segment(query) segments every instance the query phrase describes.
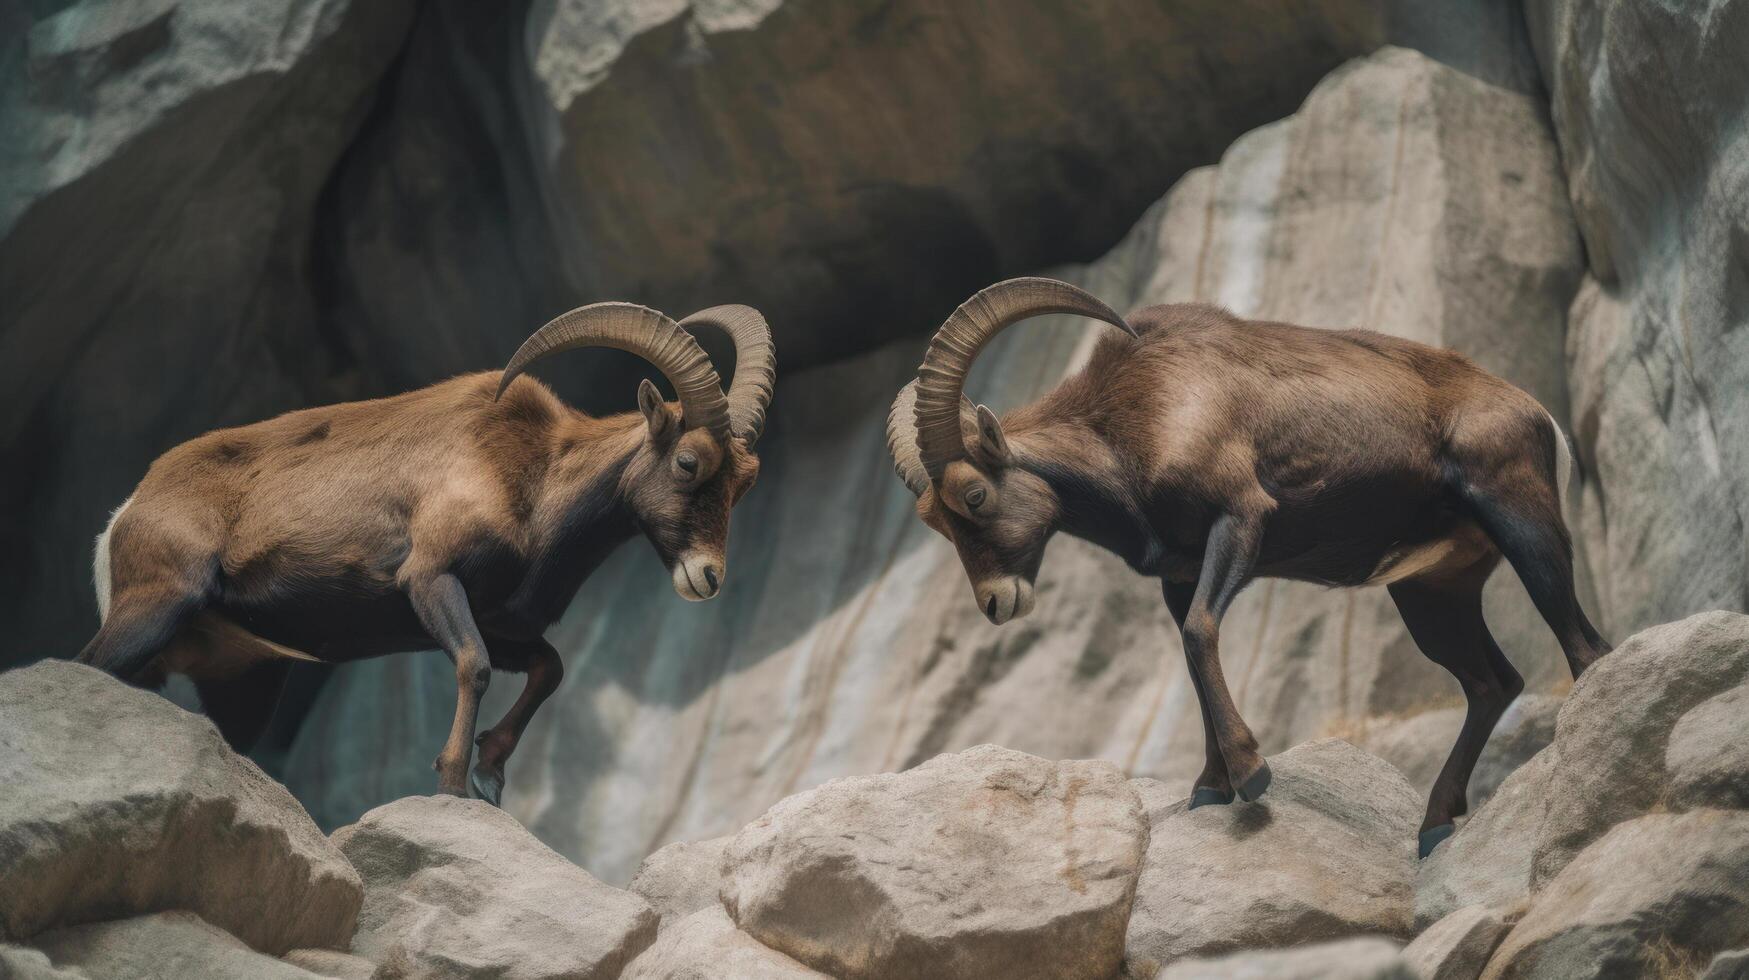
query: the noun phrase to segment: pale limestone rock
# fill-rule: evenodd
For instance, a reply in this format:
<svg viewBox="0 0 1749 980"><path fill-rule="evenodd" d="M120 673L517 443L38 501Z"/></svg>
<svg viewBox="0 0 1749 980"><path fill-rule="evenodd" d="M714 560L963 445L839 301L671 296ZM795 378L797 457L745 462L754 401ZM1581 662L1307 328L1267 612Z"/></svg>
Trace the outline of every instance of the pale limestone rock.
<svg viewBox="0 0 1749 980"><path fill-rule="evenodd" d="M1402 952L1403 959L1421 980L1474 980L1481 974L1493 952L1511 928L1516 916L1485 906L1470 906L1452 913L1418 935Z"/></svg>
<svg viewBox="0 0 1749 980"><path fill-rule="evenodd" d="M1683 714L1671 731L1664 762L1670 778L1669 803L1674 809L1689 809L1706 806L1749 809L1749 681L1713 696Z"/></svg>
<svg viewBox="0 0 1749 980"><path fill-rule="evenodd" d="M57 968L41 950L0 943L0 978L7 980L90 980L86 975L72 968Z"/></svg>
<svg viewBox="0 0 1749 980"><path fill-rule="evenodd" d="M809 968L738 930L721 906L713 900L712 904L668 924L654 943L627 967L622 980L715 980L732 977L736 980L821 980L827 976Z"/></svg>
<svg viewBox="0 0 1749 980"><path fill-rule="evenodd" d="M549 980L615 977L656 938L657 916L641 897L603 884L539 842L509 815L481 801L437 796L407 798L370 811L357 823L336 831L334 840L363 876L366 892L353 951L384 966L386 975L464 979L485 973L503 980Z"/></svg>
<svg viewBox="0 0 1749 980"><path fill-rule="evenodd" d="M374 980L380 973L378 966L374 962L359 956L334 950L316 949L298 949L288 952L282 959L286 962L332 980Z"/></svg>
<svg viewBox="0 0 1749 980"><path fill-rule="evenodd" d="M645 898L660 916L662 929L697 911L719 904L723 853L731 838L726 836L698 842L677 842L665 846L645 858L627 888Z"/></svg>
<svg viewBox="0 0 1749 980"><path fill-rule="evenodd" d="M1339 740L1329 739L1305 744L1270 759L1275 781L1259 802L1187 809L1184 794L1151 779L1133 780L1151 821L1149 850L1128 927L1125 954L1131 973L1138 975L1182 957L1213 955L1246 948L1281 947L1362 934L1410 935L1416 843L1423 802L1392 767Z"/></svg>
<svg viewBox="0 0 1749 980"><path fill-rule="evenodd" d="M842 978L922 975L1109 978L1122 962L1124 929L1149 833L1139 802L1119 770L1108 762L1054 762L992 745L933 759L907 772L839 779L784 800L733 837L724 855L723 905L742 931L807 965Z"/></svg>
<svg viewBox="0 0 1749 980"><path fill-rule="evenodd" d="M31 942L48 956L58 968L99 980L320 980L323 976L251 949L239 939L188 911L172 911L60 929L34 937Z"/></svg>
<svg viewBox="0 0 1749 980"><path fill-rule="evenodd" d="M300 946L343 947L350 942L362 895L359 876L283 787L266 777L254 763L232 752L210 722L89 667L60 660L0 674L0 866L0 934L17 942L56 927L175 908L190 910L263 952L277 954Z"/></svg>
<svg viewBox="0 0 1749 980"><path fill-rule="evenodd" d="M1420 980L1403 960L1396 942L1381 937L1360 937L1281 950L1239 952L1222 957L1181 960L1152 975L1159 980ZM1137 980L1143 980L1149 974L1131 974Z"/></svg>
<svg viewBox="0 0 1749 980"><path fill-rule="evenodd" d="M1647 975L1659 961L1705 960L1707 954L1749 944L1749 812L1702 809L1683 814L1653 813L1617 825L1578 854L1536 896L1530 908L1494 954L1483 977L1487 980L1555 976L1577 980Z"/></svg>
<svg viewBox="0 0 1749 980"><path fill-rule="evenodd" d="M1682 716L1717 693L1749 681L1749 616L1713 611L1637 633L1587 671L1578 682L1559 713L1550 776L1543 790L1549 802L1536 847L1532 876L1532 890L1540 889L1577 853L1617 823L1647 812L1662 801L1671 782L1664 763L1671 734Z"/></svg>
<svg viewBox="0 0 1749 980"><path fill-rule="evenodd" d="M1523 902L1530 894L1531 870L1538 836L1549 804L1548 785L1556 757L1552 749L1545 749L1507 778L1493 797L1420 863L1416 878L1415 917L1417 929L1425 929L1466 907L1476 905L1509 909Z"/></svg>

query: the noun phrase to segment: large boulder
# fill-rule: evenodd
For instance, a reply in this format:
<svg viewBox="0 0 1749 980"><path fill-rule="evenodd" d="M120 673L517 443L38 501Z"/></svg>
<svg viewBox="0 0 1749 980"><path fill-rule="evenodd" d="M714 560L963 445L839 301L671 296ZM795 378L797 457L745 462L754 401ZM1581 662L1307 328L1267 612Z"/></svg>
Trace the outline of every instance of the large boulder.
<svg viewBox="0 0 1749 980"><path fill-rule="evenodd" d="M885 455L885 415L895 392L914 376L924 340L916 337L824 369L785 373L764 442L760 485L737 508L730 586L710 605L677 605L660 564L642 543L613 554L548 637L568 657L565 685L534 720L518 752L504 805L544 840L615 884L628 880L656 845L732 833L782 798L839 776L904 769L946 752L989 741L1049 758L1110 758L1129 772L1187 786L1202 764L1203 726L1172 622L1155 582L1080 540L1055 540L1038 578L1038 607L1028 619L993 628L976 608L954 549L921 523ZM1582 263L1542 99L1406 50L1386 50L1331 74L1293 117L1245 135L1215 165L1186 174L1103 259L1048 272L1084 285L1117 308L1193 300L1222 303L1244 314L1330 327L1362 326L1460 350L1532 393L1564 420L1562 325ZM1239 598L1223 623L1223 657L1236 699L1270 754L1376 716L1444 706L1461 693L1455 680L1416 650L1384 590L1330 590L1304 583L1261 582ZM291 756L286 778L326 827L392 798L431 791L431 741L454 713L454 672L441 657L392 657L352 665L331 677ZM1105 326L1051 316L1005 331L980 356L970 392L1001 410L1030 401L1080 364ZM1536 693L1566 681L1561 654L1512 574L1502 568L1486 595L1489 623ZM508 706L517 686L500 682L488 693L487 717ZM933 327L962 294L913 327ZM437 181L430 194L448 201L452 186Z"/></svg>
<svg viewBox="0 0 1749 980"><path fill-rule="evenodd" d="M931 760L906 772L836 780L783 801L734 836L724 855L723 904L742 931L803 963L841 978L928 975L1108 978L1122 963L1124 930L1149 834L1140 803L1117 767L1107 762L1055 762L991 745Z"/></svg>
<svg viewBox="0 0 1749 980"><path fill-rule="evenodd" d="M1181 960L1156 973L1129 973L1133 980L1261 980L1422 980L1403 959L1395 942L1381 937L1359 937L1333 942L1319 943L1283 950L1247 951L1214 958L1196 958Z"/></svg>
<svg viewBox="0 0 1749 980"><path fill-rule="evenodd" d="M1417 936L1402 952L1403 959L1421 980L1473 980L1481 974L1493 953L1512 926L1517 916L1515 910L1508 912L1484 906L1469 906L1446 916Z"/></svg>
<svg viewBox="0 0 1749 980"><path fill-rule="evenodd" d="M1411 933L1416 837L1423 801L1389 765L1336 738L1304 744L1269 760L1275 777L1267 794L1255 803L1188 809L1182 792L1147 779L1133 781L1147 808L1151 826L1149 847L1128 929L1125 952L1129 970L1137 976L1178 959L1248 948L1288 946L1367 933L1406 937Z"/></svg>
<svg viewBox="0 0 1749 980"><path fill-rule="evenodd" d="M272 980L328 980L325 976L253 950L239 939L188 911L174 911L60 929L34 937L31 942L58 967L98 980Z"/></svg>
<svg viewBox="0 0 1749 980"><path fill-rule="evenodd" d="M1533 891L1552 879L1577 853L1616 824L1649 811L1665 800L1671 777L1665 763L1672 734L1683 715L1719 693L1749 681L1749 616L1714 611L1637 633L1582 675L1560 712L1553 749L1555 756L1544 791L1549 803L1539 835L1532 872ZM1723 798L1714 801L1701 791L1689 802L1694 805L1732 804L1741 788L1719 787ZM1728 725L1718 733L1729 752L1735 747ZM1686 782L1691 793L1711 783ZM1742 720L1738 715L1735 735L1741 738Z"/></svg>
<svg viewBox="0 0 1749 980"><path fill-rule="evenodd" d="M1547 793L1551 770L1557 764L1554 750L1545 749L1507 778L1494 795L1465 822L1456 834L1437 847L1418 867L1416 876L1415 921L1417 930L1425 929L1466 907L1477 906L1507 909L1520 905L1530 895L1532 867L1536 846L1550 801Z"/></svg>
<svg viewBox="0 0 1749 980"><path fill-rule="evenodd" d="M668 925L654 943L627 967L622 980L717 980L722 977L740 980L824 980L828 976L809 968L740 931L721 906L713 901L711 905L687 915Z"/></svg>
<svg viewBox="0 0 1749 980"><path fill-rule="evenodd" d="M90 980L86 975L71 968L60 968L55 966L46 955L39 950L0 943L0 978L7 980Z"/></svg>
<svg viewBox="0 0 1749 980"><path fill-rule="evenodd" d="M57 660L0 675L0 845L0 935L16 941L56 927L170 909L188 909L261 951L278 954L295 947L345 947L350 941L363 893L358 875L285 789L248 760L232 752L209 721L88 667Z"/></svg>
<svg viewBox="0 0 1749 980"><path fill-rule="evenodd" d="M1683 714L1671 732L1665 754L1665 765L1670 781L1668 799L1671 806L1679 810L1711 805L1749 810L1749 680L1713 696Z"/></svg>
<svg viewBox="0 0 1749 980"><path fill-rule="evenodd" d="M540 843L510 816L482 801L438 796L407 798L368 812L359 822L336 831L332 838L363 876L366 891L353 951L386 966L391 974L462 980L485 974L507 980L564 980L614 977L656 937L657 915L641 897L606 885Z"/></svg>
<svg viewBox="0 0 1749 980"><path fill-rule="evenodd" d="M1617 825L1573 859L1540 893L1488 963L1485 980L1555 976L1576 979L1651 975L1658 961L1703 963L1715 952L1749 944L1749 812L1702 809L1682 814L1654 813Z"/></svg>
<svg viewBox="0 0 1749 980"><path fill-rule="evenodd" d="M627 888L645 898L659 915L662 929L698 910L719 904L723 854L731 838L725 836L704 841L672 843L661 848L645 858Z"/></svg>
<svg viewBox="0 0 1749 980"><path fill-rule="evenodd" d="M1749 609L1749 334L1749 235L1749 153L1743 152L1740 110L1749 100L1749 9L1739 3L1673 3L1666 0L1526 0L1524 11L1545 84L1575 222L1584 240L1588 274L1572 306L1566 329L1573 430L1587 475L1576 524L1601 602L1605 631L1618 636L1703 609Z"/></svg>

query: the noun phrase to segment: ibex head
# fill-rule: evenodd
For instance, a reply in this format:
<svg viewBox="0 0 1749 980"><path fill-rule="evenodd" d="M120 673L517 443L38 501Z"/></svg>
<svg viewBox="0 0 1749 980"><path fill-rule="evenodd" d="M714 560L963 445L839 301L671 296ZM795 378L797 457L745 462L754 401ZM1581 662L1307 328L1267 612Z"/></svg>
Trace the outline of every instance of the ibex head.
<svg viewBox="0 0 1749 980"><path fill-rule="evenodd" d="M627 303L598 303L576 309L546 324L522 345L503 372L499 394L535 360L556 352L587 346L610 346L642 356L662 372L676 391L677 403L666 403L648 378L640 385L637 404L644 419L642 442L626 465L619 489L632 516L670 572L674 588L684 598L697 602L716 596L723 584L730 510L755 482L760 464L752 451L761 433L775 378L775 353L769 328L758 311L739 305L712 307L677 322L657 311ZM726 395L707 355L688 332L703 327L728 333L736 349L737 364L733 382Z"/></svg>
<svg viewBox="0 0 1749 980"><path fill-rule="evenodd" d="M1035 315L1075 313L1102 320L1135 334L1123 318L1086 292L1070 284L1042 278L1019 278L998 283L977 293L950 316L931 341L917 379L902 389L888 417L888 443L898 474L918 498L917 509L923 521L953 543L972 586L978 606L993 623L1002 624L1032 610L1034 583L1046 544L1059 525L1059 501L1051 486L1018 458L995 414L987 406L974 405L962 395L965 377L977 353L1003 328Z"/></svg>

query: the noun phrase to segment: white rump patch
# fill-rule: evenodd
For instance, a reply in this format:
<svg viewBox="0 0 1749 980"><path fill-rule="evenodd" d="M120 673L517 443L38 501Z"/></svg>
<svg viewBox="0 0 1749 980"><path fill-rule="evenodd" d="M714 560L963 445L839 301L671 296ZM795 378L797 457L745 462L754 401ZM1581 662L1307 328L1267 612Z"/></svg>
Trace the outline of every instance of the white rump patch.
<svg viewBox="0 0 1749 980"><path fill-rule="evenodd" d="M132 501L131 495L113 512L103 532L96 538L94 552L93 572L95 589L100 613L100 621L107 618L111 600L113 584L110 549L111 538L116 523Z"/></svg>

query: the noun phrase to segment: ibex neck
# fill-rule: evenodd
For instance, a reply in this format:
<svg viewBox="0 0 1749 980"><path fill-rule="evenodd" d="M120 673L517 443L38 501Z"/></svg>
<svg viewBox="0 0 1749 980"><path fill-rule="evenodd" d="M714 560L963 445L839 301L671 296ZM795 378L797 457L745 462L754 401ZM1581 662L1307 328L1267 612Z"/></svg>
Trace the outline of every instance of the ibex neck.
<svg viewBox="0 0 1749 980"><path fill-rule="evenodd" d="M1045 481L1058 498L1058 530L1112 551L1138 572L1156 574L1164 553L1160 540L1145 515L1136 489L1138 478L1133 466L1091 427L1076 423L1059 423L1009 440L1016 449L1017 464Z"/></svg>

